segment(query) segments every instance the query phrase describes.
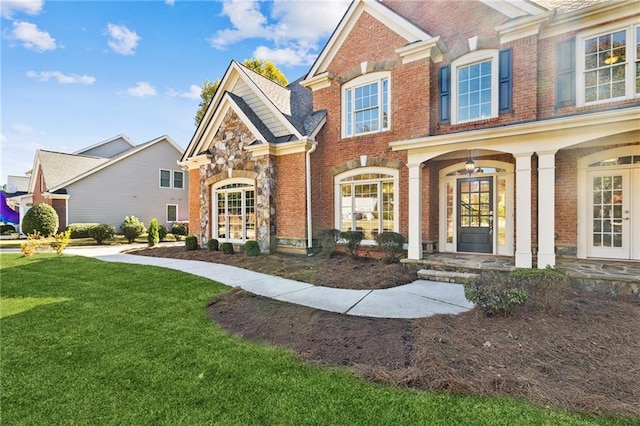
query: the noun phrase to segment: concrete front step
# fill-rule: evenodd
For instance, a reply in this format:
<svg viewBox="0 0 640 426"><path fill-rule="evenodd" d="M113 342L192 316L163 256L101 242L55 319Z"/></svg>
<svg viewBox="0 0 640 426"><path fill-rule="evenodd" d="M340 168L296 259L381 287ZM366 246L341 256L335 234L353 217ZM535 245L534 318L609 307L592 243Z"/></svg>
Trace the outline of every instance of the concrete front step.
<svg viewBox="0 0 640 426"><path fill-rule="evenodd" d="M422 269L417 272L418 277L421 279L433 281L445 282L463 284L467 283L476 278L479 277L479 274L473 273L460 272L429 269Z"/></svg>

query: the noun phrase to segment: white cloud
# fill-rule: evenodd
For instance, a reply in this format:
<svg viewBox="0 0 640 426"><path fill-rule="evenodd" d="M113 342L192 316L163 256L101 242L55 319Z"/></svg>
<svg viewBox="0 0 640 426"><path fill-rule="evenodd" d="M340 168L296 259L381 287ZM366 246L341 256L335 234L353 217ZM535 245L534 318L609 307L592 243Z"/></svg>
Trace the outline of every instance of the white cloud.
<svg viewBox="0 0 640 426"><path fill-rule="evenodd" d="M74 74L66 75L59 71L45 71L38 73L34 71L28 71L27 74L28 77L36 79L40 81L47 81L53 78L57 80L61 84L79 84L90 85L94 83L96 79L92 76L84 75L80 75Z"/></svg>
<svg viewBox="0 0 640 426"><path fill-rule="evenodd" d="M350 0L273 0L269 19L260 8L264 3L259 0L224 0L222 13L230 19L232 27L220 30L208 39L213 48L224 49L233 44L246 39L261 38L271 41L275 46L261 46L254 51L253 57L271 60L279 65L310 65L317 54L319 40L332 32L345 12Z"/></svg>
<svg viewBox="0 0 640 426"><path fill-rule="evenodd" d="M55 39L50 36L49 33L39 30L35 24L21 21L15 21L13 24L13 37L18 40L22 41L24 46L28 49L42 52L44 51L57 49Z"/></svg>
<svg viewBox="0 0 640 426"><path fill-rule="evenodd" d="M175 4L175 0L165 0L165 3L170 6L173 6Z"/></svg>
<svg viewBox="0 0 640 426"><path fill-rule="evenodd" d="M22 123L13 123L10 127L13 133L21 134L22 135L31 134L35 133L35 130L30 126L26 124Z"/></svg>
<svg viewBox="0 0 640 426"><path fill-rule="evenodd" d="M109 23L107 26L107 31L109 36L108 45L117 53L124 55L133 55L138 44L141 39L134 30L133 32L125 26Z"/></svg>
<svg viewBox="0 0 640 426"><path fill-rule="evenodd" d="M0 4L0 13L4 18L11 19L14 13L16 12L20 13L21 12L25 13L29 15L36 15L42 10L43 6L43 0L3 0Z"/></svg>
<svg viewBox="0 0 640 426"><path fill-rule="evenodd" d="M147 82L137 82L136 87L128 88L126 91L129 95L137 97L141 97L152 96L156 95L157 93L156 89Z"/></svg>
<svg viewBox="0 0 640 426"><path fill-rule="evenodd" d="M180 97L190 99L199 99L202 90L200 86L195 85L191 85L187 92L183 92L177 91L173 89L169 89L166 93L167 96L172 97Z"/></svg>

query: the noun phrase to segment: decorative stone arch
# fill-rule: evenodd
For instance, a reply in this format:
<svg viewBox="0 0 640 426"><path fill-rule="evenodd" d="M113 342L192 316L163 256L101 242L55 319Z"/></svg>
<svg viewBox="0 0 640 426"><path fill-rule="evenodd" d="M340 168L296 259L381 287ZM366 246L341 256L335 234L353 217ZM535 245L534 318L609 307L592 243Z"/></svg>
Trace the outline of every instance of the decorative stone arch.
<svg viewBox="0 0 640 426"><path fill-rule="evenodd" d="M331 168L329 170L330 175L335 177L336 175L355 169L365 167L379 167L401 170L406 165L401 161L396 159L379 157L370 157L366 155L362 155L359 160L350 160L339 165Z"/></svg>
<svg viewBox="0 0 640 426"><path fill-rule="evenodd" d="M211 186L223 180L229 179L244 178L252 179L255 183L258 177L258 173L252 171L240 170L228 169L227 172L218 173L212 176L205 180L205 186Z"/></svg>

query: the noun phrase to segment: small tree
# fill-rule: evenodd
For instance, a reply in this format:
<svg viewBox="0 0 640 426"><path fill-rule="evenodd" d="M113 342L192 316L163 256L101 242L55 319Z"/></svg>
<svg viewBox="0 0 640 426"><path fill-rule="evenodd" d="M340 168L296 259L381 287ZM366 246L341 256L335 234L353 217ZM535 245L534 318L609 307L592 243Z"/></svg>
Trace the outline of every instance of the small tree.
<svg viewBox="0 0 640 426"><path fill-rule="evenodd" d="M158 222L156 218L154 218L150 221L147 238L149 248L150 247L152 247L158 244L160 239L159 236L159 229Z"/></svg>
<svg viewBox="0 0 640 426"><path fill-rule="evenodd" d="M161 242L164 241L168 233L168 231L167 227L163 225L159 225L158 230L159 239Z"/></svg>
<svg viewBox="0 0 640 426"><path fill-rule="evenodd" d="M135 216L131 215L132 216L126 216L120 228L128 242L132 243L145 232L145 227L143 222Z"/></svg>
<svg viewBox="0 0 640 426"><path fill-rule="evenodd" d="M59 224L59 220L57 212L49 205L45 203L40 203L28 210L22 220L22 232L27 235L34 233L36 231L44 237L48 237L55 234L57 232Z"/></svg>

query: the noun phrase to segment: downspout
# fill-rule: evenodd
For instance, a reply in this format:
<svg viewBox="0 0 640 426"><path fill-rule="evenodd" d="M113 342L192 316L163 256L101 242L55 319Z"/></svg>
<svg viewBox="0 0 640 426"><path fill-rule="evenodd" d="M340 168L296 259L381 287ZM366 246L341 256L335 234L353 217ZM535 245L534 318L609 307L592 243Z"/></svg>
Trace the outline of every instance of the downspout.
<svg viewBox="0 0 640 426"><path fill-rule="evenodd" d="M306 152L306 199L307 221L307 256L313 256L313 234L312 227L311 194L311 162L310 158L312 153L316 150L317 146L317 142L312 142L311 148Z"/></svg>

